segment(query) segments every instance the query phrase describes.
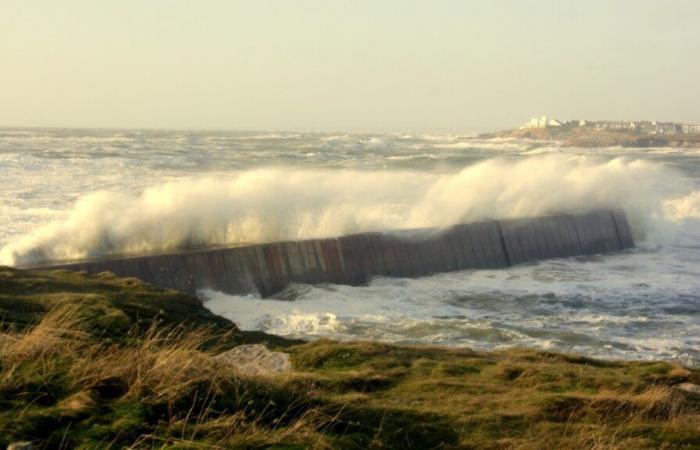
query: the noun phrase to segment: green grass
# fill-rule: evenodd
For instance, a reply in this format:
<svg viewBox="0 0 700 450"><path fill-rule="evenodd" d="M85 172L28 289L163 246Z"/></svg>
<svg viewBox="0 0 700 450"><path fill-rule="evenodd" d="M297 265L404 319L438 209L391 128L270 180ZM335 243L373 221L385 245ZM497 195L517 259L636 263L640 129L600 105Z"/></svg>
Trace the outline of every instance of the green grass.
<svg viewBox="0 0 700 450"><path fill-rule="evenodd" d="M84 273L61 270L40 272L19 270L0 266L0 329L20 331L37 322L49 311L59 306L79 305L81 315L92 332L105 339L123 340L135 329L145 331L155 324L162 326L185 325L188 329L207 328L221 345L225 339L230 345L245 343L264 342L274 347L291 345L298 342L256 332L240 332L234 323L207 310L198 298L173 290L160 290L135 278L118 278L108 271L91 277Z"/></svg>
<svg viewBox="0 0 700 450"><path fill-rule="evenodd" d="M306 343L239 331L232 323L207 311L197 299L174 291L157 290L137 280L62 272L32 272L0 268L0 447L14 441L31 440L46 448L379 448L595 449L700 448L700 401L674 388L680 382L700 383L700 371L664 362L619 362L524 349L490 352L420 346L399 346L368 342L341 343L324 340ZM245 377L213 357L219 352L243 342L262 342L291 354L294 371L267 377Z"/></svg>

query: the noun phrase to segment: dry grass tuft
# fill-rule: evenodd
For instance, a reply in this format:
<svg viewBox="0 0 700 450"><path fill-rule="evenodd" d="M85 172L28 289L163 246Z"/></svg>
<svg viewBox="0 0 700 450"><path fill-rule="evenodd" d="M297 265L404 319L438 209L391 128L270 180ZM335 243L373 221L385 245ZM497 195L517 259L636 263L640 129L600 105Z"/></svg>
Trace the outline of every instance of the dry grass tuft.
<svg viewBox="0 0 700 450"><path fill-rule="evenodd" d="M15 417L15 423L21 423L30 433L29 438L38 438L50 447L63 432L62 442L71 442L71 436L97 440L104 447L131 446L135 448L176 445L188 447L225 448L304 442L319 448L329 448L326 438L318 431L328 418L319 408L273 385L262 385L253 380L240 377L233 367L218 362L211 351L202 351L212 336L205 330L190 330L183 327L165 327L155 324L143 333L132 329L129 345L103 341L84 331L81 310L75 305L61 305L52 310L37 324L20 332L0 333L0 396L24 405ZM46 408L39 411L31 405L37 402ZM47 419L57 430L45 429Z"/></svg>

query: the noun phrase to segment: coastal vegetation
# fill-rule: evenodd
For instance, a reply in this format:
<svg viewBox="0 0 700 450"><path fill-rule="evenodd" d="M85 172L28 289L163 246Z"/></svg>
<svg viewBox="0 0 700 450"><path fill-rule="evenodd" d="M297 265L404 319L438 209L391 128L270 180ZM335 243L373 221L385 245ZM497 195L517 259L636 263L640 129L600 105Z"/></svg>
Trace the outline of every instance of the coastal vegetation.
<svg viewBox="0 0 700 450"><path fill-rule="evenodd" d="M511 349L488 352L421 346L394 345L372 342L297 341L240 330L231 322L209 312L197 298L174 291L159 290L140 281L104 273L95 276L65 271L37 272L0 267L0 446L25 440L40 448L383 448L589 449L700 448L700 395L692 388L700 383L700 370L665 362L619 362L527 349ZM257 375L246 374L216 355L238 346L255 342L290 355L293 370Z"/></svg>

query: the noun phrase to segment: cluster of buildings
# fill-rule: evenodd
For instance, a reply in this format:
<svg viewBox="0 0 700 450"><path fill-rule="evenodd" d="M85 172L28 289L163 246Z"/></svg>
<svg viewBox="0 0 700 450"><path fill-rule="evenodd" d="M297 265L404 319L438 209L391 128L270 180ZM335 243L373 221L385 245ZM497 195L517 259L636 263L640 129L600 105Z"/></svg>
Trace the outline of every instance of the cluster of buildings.
<svg viewBox="0 0 700 450"><path fill-rule="evenodd" d="M523 129L562 127L566 128L583 127L590 129L599 130L634 131L646 134L661 134L700 133L700 124L689 124L669 122L645 121L592 121L578 120L562 121L544 116L532 119L519 128Z"/></svg>

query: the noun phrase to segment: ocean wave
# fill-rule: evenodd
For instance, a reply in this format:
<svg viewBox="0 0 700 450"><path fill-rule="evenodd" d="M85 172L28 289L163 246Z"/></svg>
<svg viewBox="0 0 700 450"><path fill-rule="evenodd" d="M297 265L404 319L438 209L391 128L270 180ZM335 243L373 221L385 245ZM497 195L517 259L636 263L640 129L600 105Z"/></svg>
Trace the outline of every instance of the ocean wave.
<svg viewBox="0 0 700 450"><path fill-rule="evenodd" d="M488 218L529 217L556 211L573 211L601 207L622 207L626 209L638 238L644 238L654 223L664 219L664 200L658 186L671 187L678 178L672 170L648 161L622 159L602 160L581 156L548 155L517 160L491 159L468 166L461 171L442 174L419 172L285 169L277 168L249 170L224 176L182 179L153 186L136 195L116 191L104 191L82 196L65 215L65 220L49 223L9 243L0 250L0 263L17 265L37 263L46 260L60 260L99 256L114 253L137 253L215 245L335 236L357 232L426 227L440 227Z"/></svg>

